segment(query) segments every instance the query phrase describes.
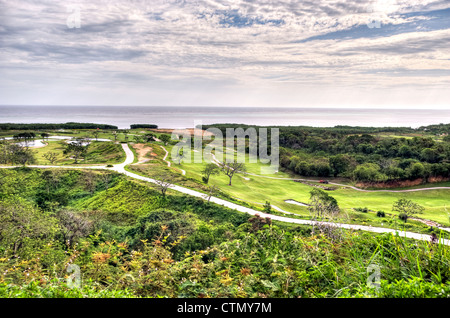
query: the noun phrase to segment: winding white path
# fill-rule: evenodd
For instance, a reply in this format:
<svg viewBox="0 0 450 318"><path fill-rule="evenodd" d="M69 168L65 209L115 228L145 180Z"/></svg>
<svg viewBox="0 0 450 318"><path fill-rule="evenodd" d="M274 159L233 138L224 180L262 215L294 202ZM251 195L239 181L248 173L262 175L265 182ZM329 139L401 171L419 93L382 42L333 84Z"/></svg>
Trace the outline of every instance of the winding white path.
<svg viewBox="0 0 450 318"><path fill-rule="evenodd" d="M258 214L262 217L267 217L278 221L296 224L311 225L315 223L310 220L303 220L268 214L249 208L212 196L209 201L229 208L252 215ZM430 241L430 235L421 234L410 232L384 228L368 226L348 224L322 222L328 224L346 229L367 231L377 233L387 233L398 234L399 236L421 240ZM134 156L127 144L121 144L126 154L127 158L125 162L110 169L136 179L152 183L156 183L156 180L146 177L141 176L125 170L126 165L133 162ZM176 185L171 185L170 189L189 195L204 199L207 199L207 195L203 193L190 189ZM441 239L441 244L450 245L450 240L445 239Z"/></svg>
<svg viewBox="0 0 450 318"><path fill-rule="evenodd" d="M161 146L160 146L165 152L165 157L164 155L163 161L165 161L167 163L168 167L171 167L171 162L167 160L166 159L169 153L166 149L165 147ZM176 168L180 170L181 170L182 175L186 175L186 171L180 168Z"/></svg>
<svg viewBox="0 0 450 318"><path fill-rule="evenodd" d="M134 155L133 153L127 144L121 144L126 154L126 159L123 163L115 165L111 168L104 166L35 166L31 165L30 168L59 168L63 169L67 168L88 169L101 169L112 170L125 175L129 177L151 183L158 183L155 179L147 178L125 170L125 167L134 162ZM287 223L307 225L312 225L316 222L310 220L296 219L287 217L268 214L246 207L212 196L209 201L229 208L252 215L258 215L262 217ZM359 230L377 233L391 233L394 235L398 234L401 237L411 238L419 240L430 241L430 235L420 234L417 233L385 228L359 225L323 222L322 223L346 229ZM171 185L170 189L189 195L197 197L202 199L207 200L207 195L203 193L190 189L176 185ZM441 239L440 244L450 245L450 240L446 239ZM0 166L0 168L13 168L13 166Z"/></svg>

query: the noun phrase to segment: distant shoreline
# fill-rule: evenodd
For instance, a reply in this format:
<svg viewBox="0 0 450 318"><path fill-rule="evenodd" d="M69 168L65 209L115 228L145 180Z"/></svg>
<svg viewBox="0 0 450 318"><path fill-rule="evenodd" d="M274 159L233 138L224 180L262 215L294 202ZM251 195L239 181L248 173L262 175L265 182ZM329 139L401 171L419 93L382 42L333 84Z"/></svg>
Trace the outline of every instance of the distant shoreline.
<svg viewBox="0 0 450 318"><path fill-rule="evenodd" d="M222 123L232 123L241 125L264 126L284 126L332 127L339 126L366 127L408 127L415 128L442 123L450 123L450 109L431 110L417 109L368 109L346 108L274 108L262 107L258 108L250 107L188 107L128 106L124 107L114 106L6 106L0 106L0 123L18 123L25 124L41 122L50 124L71 122L94 123L116 126L120 129L129 129L131 124L154 124L161 128L172 129L192 128L199 124L208 125Z"/></svg>

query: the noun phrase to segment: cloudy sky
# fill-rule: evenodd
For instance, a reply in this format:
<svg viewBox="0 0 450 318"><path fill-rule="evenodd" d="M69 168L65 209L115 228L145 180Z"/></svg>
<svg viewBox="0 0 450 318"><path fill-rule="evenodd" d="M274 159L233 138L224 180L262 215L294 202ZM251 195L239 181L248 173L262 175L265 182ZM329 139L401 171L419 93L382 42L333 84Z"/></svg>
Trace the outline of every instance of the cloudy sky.
<svg viewBox="0 0 450 318"><path fill-rule="evenodd" d="M102 0L56 1L0 0L0 105L95 105L228 106L321 107L450 108L450 1L416 0L343 1L339 0L264 0L260 1L222 0Z"/></svg>

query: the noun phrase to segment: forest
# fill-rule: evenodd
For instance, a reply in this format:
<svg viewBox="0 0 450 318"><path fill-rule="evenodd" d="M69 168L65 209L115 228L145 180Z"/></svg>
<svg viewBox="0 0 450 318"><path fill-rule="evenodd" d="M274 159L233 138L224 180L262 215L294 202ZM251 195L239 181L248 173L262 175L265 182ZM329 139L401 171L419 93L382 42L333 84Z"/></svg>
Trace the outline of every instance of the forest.
<svg viewBox="0 0 450 318"><path fill-rule="evenodd" d="M434 125L415 129L391 127L382 128L337 126L332 128L302 127L265 127L269 128L279 128L280 138L280 166L301 176L326 178L337 177L347 178L357 182L371 183L422 179L424 183L448 180L450 173L450 125ZM203 130L212 127L220 128L225 134L226 128L234 128L242 126L234 124L218 124L220 125L203 126ZM243 126L245 130L252 126Z"/></svg>

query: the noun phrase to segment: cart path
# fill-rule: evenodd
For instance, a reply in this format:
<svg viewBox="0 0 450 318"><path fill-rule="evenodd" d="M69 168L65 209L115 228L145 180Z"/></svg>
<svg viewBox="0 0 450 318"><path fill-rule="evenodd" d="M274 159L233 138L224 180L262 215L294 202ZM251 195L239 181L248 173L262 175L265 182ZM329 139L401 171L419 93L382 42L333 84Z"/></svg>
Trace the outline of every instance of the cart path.
<svg viewBox="0 0 450 318"><path fill-rule="evenodd" d="M95 166L48 166L30 165L29 168L50 168L73 169L97 169L112 170L138 180L156 184L157 180L146 177L125 170L126 166L133 163L134 159L134 154L127 144L121 144L123 149L126 154L126 158L124 162L120 164L117 164L110 168L101 165ZM304 225L311 225L318 223L310 220L298 219L269 214L233 203L217 197L211 196L210 201L229 208L252 215L258 215L261 217L288 223ZM411 232L385 228L360 225L325 222L321 222L321 223L345 229L358 230L379 233L391 233L394 235L398 234L401 237L409 238L426 241L430 241L431 237L428 235ZM175 191L207 200L208 195L207 194L180 186L172 184L169 188ZM441 238L440 243L446 245L450 245L450 240ZM14 168L14 166L0 166L0 168Z"/></svg>
<svg viewBox="0 0 450 318"><path fill-rule="evenodd" d="M168 167L171 167L171 162L167 160L166 159L169 153L166 149L165 147L161 146L160 146L165 152L165 157L164 155L163 161L165 161L167 163ZM181 170L182 175L186 175L186 171L182 169L178 168L177 169Z"/></svg>

